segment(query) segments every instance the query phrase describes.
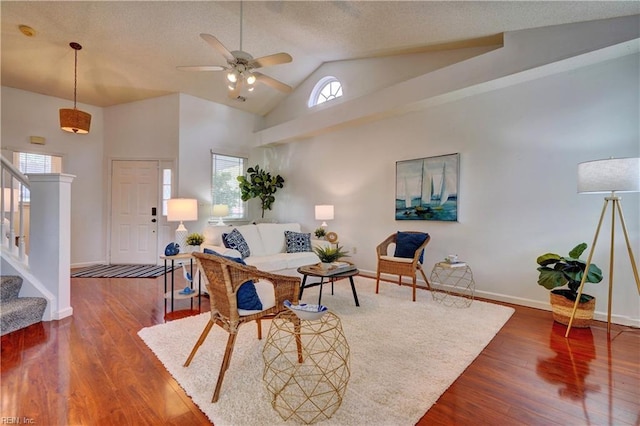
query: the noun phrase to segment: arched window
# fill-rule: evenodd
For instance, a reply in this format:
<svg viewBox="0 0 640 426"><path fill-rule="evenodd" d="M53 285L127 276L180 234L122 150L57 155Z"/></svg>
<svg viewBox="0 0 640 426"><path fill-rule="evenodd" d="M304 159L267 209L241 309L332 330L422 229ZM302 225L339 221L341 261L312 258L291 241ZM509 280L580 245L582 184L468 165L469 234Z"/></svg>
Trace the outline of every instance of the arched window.
<svg viewBox="0 0 640 426"><path fill-rule="evenodd" d="M338 79L332 76L328 76L321 79L315 86L309 99L308 106L311 107L342 96L342 86Z"/></svg>

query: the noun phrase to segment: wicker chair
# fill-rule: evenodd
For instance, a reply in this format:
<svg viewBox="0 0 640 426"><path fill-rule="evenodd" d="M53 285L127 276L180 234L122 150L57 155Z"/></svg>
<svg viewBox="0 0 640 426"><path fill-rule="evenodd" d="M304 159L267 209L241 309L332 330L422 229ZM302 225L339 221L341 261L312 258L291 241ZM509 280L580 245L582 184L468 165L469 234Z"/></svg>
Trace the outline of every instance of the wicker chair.
<svg viewBox="0 0 640 426"><path fill-rule="evenodd" d="M220 256L197 252L193 253L203 280L210 295L210 307L211 317L183 366L189 366L197 351L204 341L214 324L220 325L229 335L224 356L212 400L213 403L218 400L223 380L229 365L239 327L243 324L256 320L258 331L258 339L262 339L262 333L260 320L264 318L270 318L286 309L282 303L288 299L294 304L298 302L300 279L296 277L277 275L261 271L254 267L244 265ZM239 312L237 305L236 292L240 286L250 279L257 283L261 278L272 283L275 291L275 304L260 311ZM298 357L301 362L301 347L298 341Z"/></svg>
<svg viewBox="0 0 640 426"><path fill-rule="evenodd" d="M378 263L376 281L376 295L379 291L380 274L383 273L398 275L398 285L401 285L402 280L402 276L408 276L412 278L413 290L413 301L416 301L416 272L420 272L429 290L431 289L430 284L425 274L419 259L422 252L430 240L430 235L419 232L405 231L406 233L427 235L426 239L423 244L418 247L415 252L413 258L407 258L388 256L388 249L389 245L396 242L397 233L392 234L376 247Z"/></svg>

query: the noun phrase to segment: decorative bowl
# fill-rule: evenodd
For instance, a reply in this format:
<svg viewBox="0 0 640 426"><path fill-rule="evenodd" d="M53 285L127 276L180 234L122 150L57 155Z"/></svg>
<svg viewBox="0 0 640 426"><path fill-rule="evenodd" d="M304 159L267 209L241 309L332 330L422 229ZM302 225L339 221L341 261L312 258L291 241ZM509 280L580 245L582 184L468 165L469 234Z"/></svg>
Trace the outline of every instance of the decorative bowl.
<svg viewBox="0 0 640 426"><path fill-rule="evenodd" d="M328 307L321 305L312 305L303 303L296 305L291 304L290 300L286 300L283 305L293 312L302 320L306 320L310 321L319 319L328 312Z"/></svg>

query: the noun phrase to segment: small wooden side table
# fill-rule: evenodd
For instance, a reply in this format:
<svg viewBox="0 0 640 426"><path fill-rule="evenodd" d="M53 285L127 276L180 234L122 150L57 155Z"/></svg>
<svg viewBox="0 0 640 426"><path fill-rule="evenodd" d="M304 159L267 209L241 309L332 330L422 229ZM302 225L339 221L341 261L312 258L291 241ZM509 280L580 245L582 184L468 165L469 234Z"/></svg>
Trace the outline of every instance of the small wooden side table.
<svg viewBox="0 0 640 426"><path fill-rule="evenodd" d="M431 291L433 299L447 306L464 307L469 307L474 298L475 284L472 271L468 264L464 262L451 263L445 262L439 262L435 264L431 273L430 280L432 287ZM432 284L439 284L440 289L436 290Z"/></svg>
<svg viewBox="0 0 640 426"><path fill-rule="evenodd" d="M164 259L164 285L165 311L166 309L166 300L170 300L170 311L174 312L174 299L191 299L191 309L193 309L193 299L197 294L198 300L198 308L201 309L201 283L199 278L198 280L198 291L187 294L179 294L182 289L176 290L174 286L175 280L174 281L175 261L185 260L189 260L190 266L190 273L192 278L191 287L193 289L194 268L193 267L193 256L189 253L181 253L171 256L160 256L160 259ZM169 292L167 286L168 288L167 276L170 272L171 285L171 289ZM169 261L172 268L168 269Z"/></svg>
<svg viewBox="0 0 640 426"><path fill-rule="evenodd" d="M285 421L292 418L307 424L330 418L338 409L342 402L350 376L350 349L343 331L339 317L331 312L326 313L322 318L313 321L299 320L292 311L282 311L272 321L262 354L265 363L263 377L267 389L271 395L271 405ZM302 346L302 361L298 356L298 345Z"/></svg>

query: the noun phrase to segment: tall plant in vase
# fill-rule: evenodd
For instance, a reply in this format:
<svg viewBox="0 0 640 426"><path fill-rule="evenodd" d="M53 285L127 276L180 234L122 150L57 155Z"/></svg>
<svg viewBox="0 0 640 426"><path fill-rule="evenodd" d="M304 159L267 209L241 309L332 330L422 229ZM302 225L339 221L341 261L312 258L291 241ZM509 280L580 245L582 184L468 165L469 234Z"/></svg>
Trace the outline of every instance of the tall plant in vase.
<svg viewBox="0 0 640 426"><path fill-rule="evenodd" d="M255 167L250 167L247 171L247 176L238 176L239 185L241 193L241 197L243 201L247 201L253 198L259 198L262 211L261 217L264 218L265 209L271 210L275 199L274 195L278 189L283 188L284 184L284 180L280 175L272 176L270 173L256 165Z"/></svg>

